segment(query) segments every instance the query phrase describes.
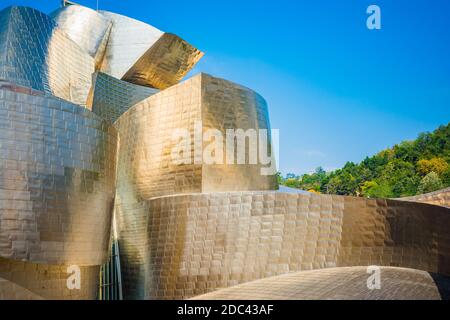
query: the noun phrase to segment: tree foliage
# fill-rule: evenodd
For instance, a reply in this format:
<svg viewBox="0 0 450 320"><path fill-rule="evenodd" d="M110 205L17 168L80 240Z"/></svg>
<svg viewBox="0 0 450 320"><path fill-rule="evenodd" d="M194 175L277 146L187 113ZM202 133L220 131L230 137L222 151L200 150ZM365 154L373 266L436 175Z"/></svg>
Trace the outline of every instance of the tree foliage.
<svg viewBox="0 0 450 320"><path fill-rule="evenodd" d="M435 191L443 188L443 186L442 182L437 173L433 172L430 172L422 179L419 185L418 189L419 193L426 193Z"/></svg>
<svg viewBox="0 0 450 320"><path fill-rule="evenodd" d="M371 157L367 157L358 164L347 162L343 168L328 172L319 167L313 173L300 176L291 173L286 180L279 174L279 182L284 185L300 189L330 194L361 196L373 198L385 198L409 196L434 191L441 188L450 186L450 123L439 127L433 133L421 133L416 140L402 142L390 148L386 149Z"/></svg>

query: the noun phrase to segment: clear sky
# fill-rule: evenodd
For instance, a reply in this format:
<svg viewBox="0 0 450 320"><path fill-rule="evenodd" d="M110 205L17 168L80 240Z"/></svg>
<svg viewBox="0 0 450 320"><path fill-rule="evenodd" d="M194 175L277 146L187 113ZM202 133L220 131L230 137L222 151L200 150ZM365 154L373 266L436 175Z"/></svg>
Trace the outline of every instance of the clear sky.
<svg viewBox="0 0 450 320"><path fill-rule="evenodd" d="M146 22L164 31L176 33L206 53L193 72L206 72L250 87L265 97L269 105L272 127L280 130L280 169L284 174L290 172L299 174L311 171L319 165L328 170L340 167L347 161L358 162L364 158L405 139L414 139L420 132L429 131L450 121L450 0L279 0L275 1L253 0L202 0L190 1L174 0L162 1L140 0L99 0L100 9L114 11ZM60 0L0 0L0 9L13 4L27 5L48 13L60 5ZM368 30L366 26L366 9L372 3L381 7L382 30ZM78 0L80 4L95 8L96 0Z"/></svg>

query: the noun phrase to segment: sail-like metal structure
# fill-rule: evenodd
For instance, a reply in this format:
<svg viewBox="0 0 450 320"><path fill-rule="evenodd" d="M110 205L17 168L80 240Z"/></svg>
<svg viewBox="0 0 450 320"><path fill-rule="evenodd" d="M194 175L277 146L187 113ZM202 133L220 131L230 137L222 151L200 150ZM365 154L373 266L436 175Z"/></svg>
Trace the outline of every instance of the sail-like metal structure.
<svg viewBox="0 0 450 320"><path fill-rule="evenodd" d="M164 33L146 24L111 13L101 13L72 3L48 15L31 8L14 6L0 10L0 299L94 299L98 297L100 267L110 259L110 234L115 195L118 134L113 122L133 105L160 91L147 82L145 87L118 79L98 71L101 69L120 77L127 73ZM173 79L179 79L192 67L191 46L184 52L178 48L167 48L170 58L159 57L151 66L156 70L163 65L171 65L174 54L181 65L172 67ZM121 42L136 32L135 25L143 26L134 45ZM116 50L125 44L129 45L125 51ZM113 260L113 265L119 264L118 258ZM69 286L72 275L74 287ZM109 268L102 267L102 275ZM113 246L115 255L119 248ZM185 58L189 65L183 64ZM110 292L121 291L116 288Z"/></svg>
<svg viewBox="0 0 450 320"><path fill-rule="evenodd" d="M438 288L450 274L450 209L445 207L448 191L414 198L408 201L320 195L279 188L275 172L267 171L267 164L253 159L252 149L264 147L270 164L275 162L267 102L252 89L202 73L182 81L204 54L177 35L161 31L148 24L116 13L94 10L65 1L63 7L48 15L31 8L13 6L0 10L0 299L183 299L208 294L199 298L255 297L262 298L346 298L387 299L391 298L440 299ZM365 266L380 265L393 277L386 289L371 295L357 285ZM244 137L232 136L231 144L220 144L219 139L238 129ZM251 140L254 132L268 132L267 140ZM210 141L203 141L212 131L217 148L212 152ZM324 284L331 286L336 278L340 287L323 293ZM235 158L234 150L240 150L244 156ZM215 160L203 162L205 153ZM433 286L430 274L439 281ZM299 287L303 293L291 295Z"/></svg>

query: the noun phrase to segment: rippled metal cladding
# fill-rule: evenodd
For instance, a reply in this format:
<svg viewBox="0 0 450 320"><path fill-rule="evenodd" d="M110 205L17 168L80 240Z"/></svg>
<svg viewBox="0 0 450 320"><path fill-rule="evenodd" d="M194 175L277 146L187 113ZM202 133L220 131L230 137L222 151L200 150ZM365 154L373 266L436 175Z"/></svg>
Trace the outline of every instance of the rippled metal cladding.
<svg viewBox="0 0 450 320"><path fill-rule="evenodd" d="M125 74L135 63L164 33L148 25L113 13L99 12L77 5L60 8L49 16L31 8L13 6L0 11L0 253L0 299L96 299L100 265L108 260L111 224L115 195L118 134L112 123L133 105L159 91L148 84L144 87L120 80L98 71L103 68L108 72ZM80 290L69 290L66 283L68 276L67 268L72 265L80 267L81 285ZM171 69L178 78L192 67L181 64ZM127 25L133 29L139 25L142 31L133 43ZM167 49L171 58L181 56L177 62L183 62L184 52ZM115 51L124 39L130 40L126 52ZM157 71L160 63L171 65L161 57L153 67Z"/></svg>
<svg viewBox="0 0 450 320"><path fill-rule="evenodd" d="M0 299L96 299L100 266L108 260L113 211L117 219L124 297L128 299L183 299L219 290L200 298L244 298L255 293L260 298L350 298L357 299L442 298L428 272L444 277L450 276L450 209L443 207L448 204L448 190L401 201L294 193L286 189L278 191L276 175L262 176L260 164L237 165L192 163L174 164L170 153L175 145L172 136L175 129L185 129L194 137L195 123L201 123L200 130L217 129L223 134L227 129L270 129L267 103L258 93L234 83L202 73L179 83L204 54L176 35L164 32L142 22L112 12L98 11L72 4L55 11L49 16L31 8L10 7L0 11ZM365 265L380 264L392 275L391 289L372 295L359 285ZM79 266L82 281L79 291L67 288L67 267L71 265ZM340 287L327 293L320 289L337 278ZM298 271L283 278L264 278ZM261 280L226 290L220 290L254 280ZM189 146L193 154L197 142L194 138Z"/></svg>

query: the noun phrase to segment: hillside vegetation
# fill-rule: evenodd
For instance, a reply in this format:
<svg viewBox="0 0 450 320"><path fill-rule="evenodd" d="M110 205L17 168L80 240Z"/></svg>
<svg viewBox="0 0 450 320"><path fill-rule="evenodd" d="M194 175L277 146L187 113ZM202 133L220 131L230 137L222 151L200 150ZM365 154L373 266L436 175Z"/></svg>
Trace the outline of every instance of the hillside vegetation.
<svg viewBox="0 0 450 320"><path fill-rule="evenodd" d="M313 173L300 176L289 174L285 177L278 176L280 184L305 190L329 194L361 196L376 198L391 198L409 196L430 192L450 186L450 123L439 127L433 132L420 134L416 140L402 142L371 157L367 157L358 164L347 162L343 168L330 172L326 172L320 167Z"/></svg>

